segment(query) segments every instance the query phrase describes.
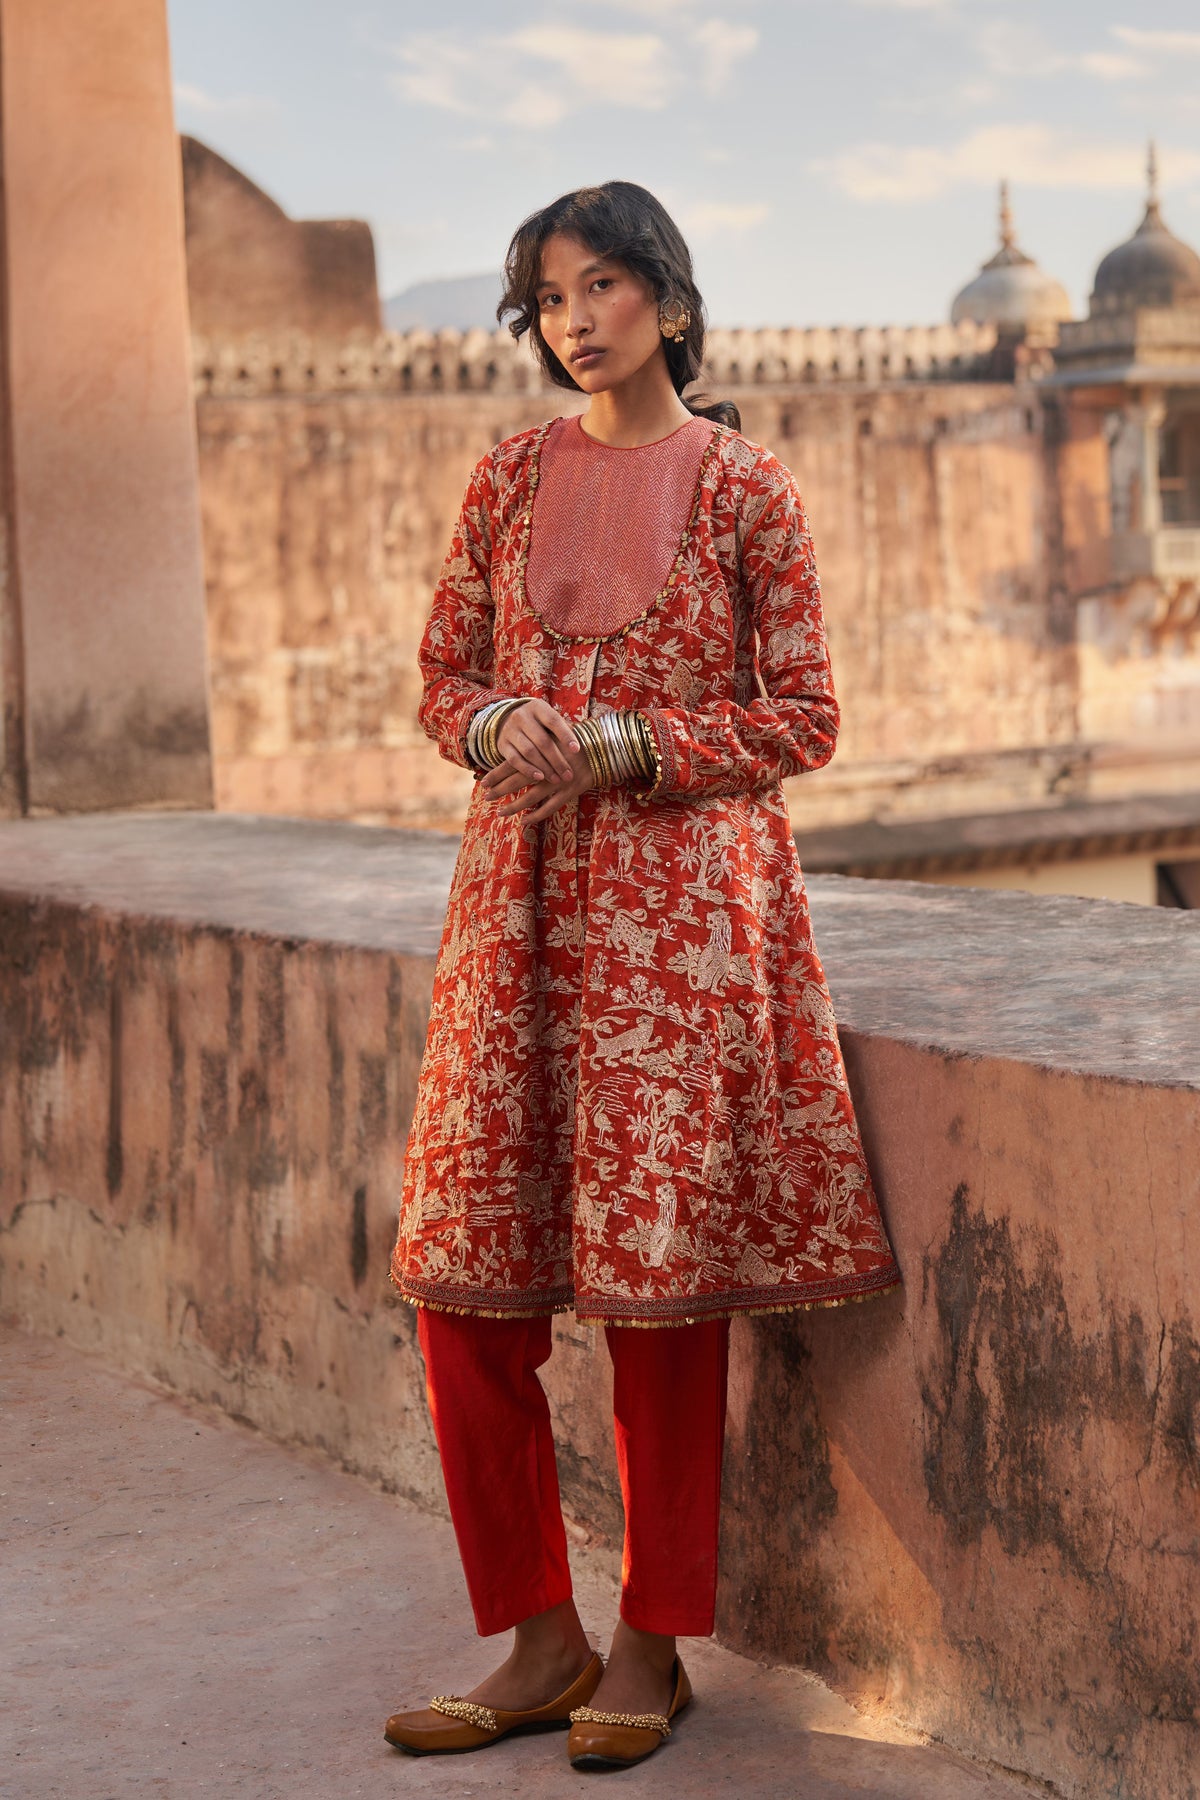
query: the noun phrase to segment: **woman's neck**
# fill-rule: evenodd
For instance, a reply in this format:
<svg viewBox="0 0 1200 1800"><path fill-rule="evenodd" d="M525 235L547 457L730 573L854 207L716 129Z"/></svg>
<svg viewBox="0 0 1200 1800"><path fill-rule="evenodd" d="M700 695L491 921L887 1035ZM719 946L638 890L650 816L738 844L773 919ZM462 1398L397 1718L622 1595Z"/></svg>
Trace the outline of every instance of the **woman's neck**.
<svg viewBox="0 0 1200 1800"><path fill-rule="evenodd" d="M637 373L618 386L593 394L587 410L580 420L588 436L612 446L630 448L654 442L671 434L693 416L674 390L661 359L655 359L659 367Z"/></svg>

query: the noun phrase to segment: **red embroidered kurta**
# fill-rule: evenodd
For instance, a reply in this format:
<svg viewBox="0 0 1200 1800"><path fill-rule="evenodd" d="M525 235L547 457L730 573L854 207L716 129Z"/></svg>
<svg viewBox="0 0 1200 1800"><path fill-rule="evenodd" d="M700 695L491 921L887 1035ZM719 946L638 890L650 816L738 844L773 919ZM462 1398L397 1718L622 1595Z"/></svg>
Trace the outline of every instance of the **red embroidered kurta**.
<svg viewBox="0 0 1200 1800"><path fill-rule="evenodd" d="M658 778L587 793L536 826L500 814L475 786L454 873L404 1170L392 1281L413 1302L507 1316L573 1309L580 1318L646 1324L836 1303L890 1287L899 1280L862 1149L780 779L828 762L839 728L811 542L793 476L773 454L723 425L695 420L658 446L594 447L597 455L635 460L592 471L624 492L638 466L648 499L667 490L694 445L700 453L674 556L638 610L626 559L614 594L600 581L593 620L578 617L590 581L562 584L563 559L537 551L539 614L526 585L532 538L554 520L534 504L543 447L579 458L578 423L564 418L500 442L473 470L418 657L425 685L418 719L446 757L466 767L466 726L482 704L516 694L542 696L570 718L633 707L650 719L659 758ZM627 540L645 543L649 581L662 550L662 501L652 530Z"/></svg>

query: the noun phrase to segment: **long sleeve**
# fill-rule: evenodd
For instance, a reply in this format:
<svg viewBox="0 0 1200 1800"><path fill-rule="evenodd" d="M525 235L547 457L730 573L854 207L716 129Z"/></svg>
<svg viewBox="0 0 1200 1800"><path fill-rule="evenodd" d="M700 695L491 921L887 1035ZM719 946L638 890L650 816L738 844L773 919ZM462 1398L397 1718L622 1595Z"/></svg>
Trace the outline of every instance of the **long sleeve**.
<svg viewBox="0 0 1200 1800"><path fill-rule="evenodd" d="M740 561L743 587L750 603L756 643L756 671L761 695L742 707L729 700L694 711L675 708L640 708L654 734L661 772L648 793L656 798L735 795L825 764L834 754L840 717L832 682L818 578L804 507L790 472L772 457L766 465L762 491L748 492L741 506Z"/></svg>
<svg viewBox="0 0 1200 1800"><path fill-rule="evenodd" d="M465 749L466 731L473 714L485 705L510 696L491 686L494 667L493 626L494 609L490 581L494 479L490 454L481 459L471 475L435 591L430 614L418 653L418 666L424 683L416 720L448 761L476 770Z"/></svg>

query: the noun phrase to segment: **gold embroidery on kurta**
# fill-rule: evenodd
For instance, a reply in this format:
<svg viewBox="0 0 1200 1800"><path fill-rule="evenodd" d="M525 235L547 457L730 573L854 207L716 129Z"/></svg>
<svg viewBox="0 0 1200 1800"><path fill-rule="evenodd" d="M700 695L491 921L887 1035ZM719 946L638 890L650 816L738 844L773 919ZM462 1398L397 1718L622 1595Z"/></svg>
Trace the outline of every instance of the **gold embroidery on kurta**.
<svg viewBox="0 0 1200 1800"><path fill-rule="evenodd" d="M706 452L676 578L632 627L590 649L549 632L523 601L522 578L540 427L497 445L473 475L421 648L421 722L446 755L465 764L464 730L482 695L540 694L569 716L632 706L651 722L660 770L653 787L590 791L539 827L499 817L477 787L468 810L435 976L427 1042L405 1155L401 1217L391 1274L402 1295L418 1303L516 1317L574 1306L579 1316L650 1326L739 1311L783 1311L859 1298L898 1281L859 1134L779 780L829 760L838 727L811 546L792 476L767 452L720 426Z"/></svg>

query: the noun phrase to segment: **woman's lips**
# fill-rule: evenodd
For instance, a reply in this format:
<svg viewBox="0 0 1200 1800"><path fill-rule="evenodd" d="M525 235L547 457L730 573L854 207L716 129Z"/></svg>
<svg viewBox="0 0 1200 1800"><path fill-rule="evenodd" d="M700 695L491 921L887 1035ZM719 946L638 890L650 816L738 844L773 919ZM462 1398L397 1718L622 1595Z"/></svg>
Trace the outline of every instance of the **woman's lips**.
<svg viewBox="0 0 1200 1800"><path fill-rule="evenodd" d="M598 349L578 355L572 358L572 368L584 368L592 365L606 352Z"/></svg>

